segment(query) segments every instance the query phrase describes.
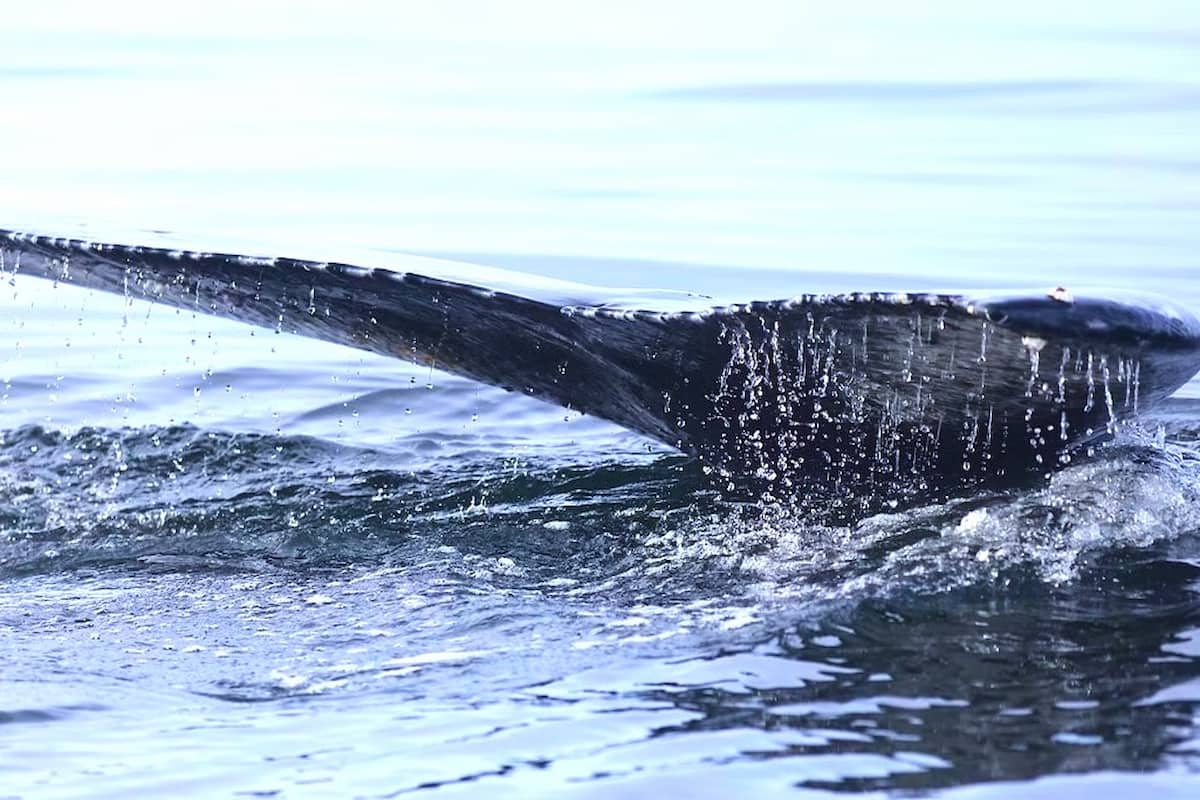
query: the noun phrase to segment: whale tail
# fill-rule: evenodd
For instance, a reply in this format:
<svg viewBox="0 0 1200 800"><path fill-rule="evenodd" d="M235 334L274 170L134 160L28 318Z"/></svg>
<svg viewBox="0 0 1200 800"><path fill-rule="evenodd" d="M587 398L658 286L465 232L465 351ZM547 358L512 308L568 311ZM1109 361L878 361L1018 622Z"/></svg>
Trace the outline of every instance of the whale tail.
<svg viewBox="0 0 1200 800"><path fill-rule="evenodd" d="M5 270L114 292L414 361L610 420L693 455L718 488L730 493L791 497L817 495L863 506L905 502L1044 472L1069 461L1080 446L1112 433L1121 422L1162 401L1200 369L1200 323L1190 314L1160 301L1030 292L1003 295L881 294L802 295L785 300L707 307L693 296L665 294L615 298L613 291L453 264L444 271L467 271L448 279L389 267L110 244L0 230L0 256ZM441 266L423 261L424 273Z"/></svg>

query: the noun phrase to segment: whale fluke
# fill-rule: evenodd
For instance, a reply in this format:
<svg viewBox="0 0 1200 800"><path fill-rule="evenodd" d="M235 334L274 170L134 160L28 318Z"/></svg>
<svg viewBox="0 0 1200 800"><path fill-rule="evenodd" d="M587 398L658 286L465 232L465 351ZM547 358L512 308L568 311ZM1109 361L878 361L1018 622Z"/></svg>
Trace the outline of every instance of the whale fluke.
<svg viewBox="0 0 1200 800"><path fill-rule="evenodd" d="M1045 472L1069 461L1080 446L1111 434L1119 424L1165 399L1200 369L1200 323L1189 313L1160 300L1058 290L979 295L896 293L813 295L721 306L685 293L625 293L467 265L416 261L422 272L406 271L406 256L371 265L121 245L0 230L4 270L62 281L342 344L442 369L609 420L691 454L721 490L739 494L842 498L849 504L899 503Z"/></svg>

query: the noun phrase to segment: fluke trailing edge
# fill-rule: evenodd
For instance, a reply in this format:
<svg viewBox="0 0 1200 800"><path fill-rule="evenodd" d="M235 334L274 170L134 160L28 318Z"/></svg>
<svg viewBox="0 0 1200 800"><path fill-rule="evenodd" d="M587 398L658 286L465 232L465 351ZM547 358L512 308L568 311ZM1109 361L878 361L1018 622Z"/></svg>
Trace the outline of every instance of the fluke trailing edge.
<svg viewBox="0 0 1200 800"><path fill-rule="evenodd" d="M888 294L801 295L784 300L713 307L681 292L633 295L468 265L397 257L397 267L251 256L99 243L0 230L4 271L63 281L348 345L436 367L613 421L693 455L722 490L784 496L818 493L870 502L903 501L1050 469L1068 460L1074 447L1109 433L1123 420L1166 398L1200 369L1200 322L1160 300L1034 292L1000 295Z"/></svg>

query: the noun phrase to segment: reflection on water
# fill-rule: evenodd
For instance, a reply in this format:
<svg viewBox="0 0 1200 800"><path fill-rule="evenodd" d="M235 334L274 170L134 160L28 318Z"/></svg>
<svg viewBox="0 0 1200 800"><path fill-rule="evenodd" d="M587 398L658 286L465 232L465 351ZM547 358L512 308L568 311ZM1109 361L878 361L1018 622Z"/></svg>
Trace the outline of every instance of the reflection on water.
<svg viewBox="0 0 1200 800"><path fill-rule="evenodd" d="M1032 487L839 523L791 507L753 508L716 498L681 459L597 421L381 358L19 278L0 285L0 794L66 796L209 794L384 796L415 790L504 796L654 794L721 797L859 790L943 790L948 797L1200 795L1200 525L1196 403L1179 402L1136 435ZM769 299L799 292L1104 284L1197 300L1195 11L1186 0L1154 0L1126 8L1037 3L816 6L752 1L716 14L681 4L611 4L593 15L561 4L451 2L417 12L374 2L335 8L209 3L181 19L133 4L12 8L0 33L0 77L13 118L0 127L0 224L103 236L107 226L280 242L303 258L306 243L446 255L578 281Z"/></svg>
<svg viewBox="0 0 1200 800"><path fill-rule="evenodd" d="M165 785L186 773L239 790L273 791L333 777L369 793L466 783L523 793L541 786L572 786L581 791L649 790L658 781L684 781L720 795L740 787L925 788L1098 770L1193 769L1200 673L1200 569L1196 563L1196 468L1182 453L1116 448L1062 473L1045 489L973 498L835 528L805 522L801 513L729 506L709 496L671 460L541 469L535 452L520 466L388 468L397 456L288 437L213 434L186 427L119 433L89 428L69 437L27 427L6 433L0 491L6 511L0 625L21 656L6 668L8 755L69 735L82 745L55 758L60 790L70 792L94 767L112 790ZM116 762L101 757L114 725L128 748ZM226 745L230 729L254 731L253 753ZM149 759L164 735L189 758ZM157 708L153 727L140 713Z"/></svg>

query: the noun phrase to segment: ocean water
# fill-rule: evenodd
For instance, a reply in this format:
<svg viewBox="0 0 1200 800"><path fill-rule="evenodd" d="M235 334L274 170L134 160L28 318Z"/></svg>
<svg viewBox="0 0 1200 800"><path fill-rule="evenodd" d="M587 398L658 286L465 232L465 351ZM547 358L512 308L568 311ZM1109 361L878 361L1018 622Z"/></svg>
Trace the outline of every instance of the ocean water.
<svg viewBox="0 0 1200 800"><path fill-rule="evenodd" d="M792 508L733 503L712 492L681 455L600 421L399 361L20 276L0 283L0 797L795 796L926 794L948 797L1200 797L1200 382L1099 452L1041 483L833 525ZM154 5L47 2L7 12L0 34L0 226L70 234L233 239L293 257L330 244L453 258L589 283L766 299L813 291L1100 285L1157 292L1200 307L1200 11L1192 2L927 3L566 5L558 3L204 4L183 11Z"/></svg>

